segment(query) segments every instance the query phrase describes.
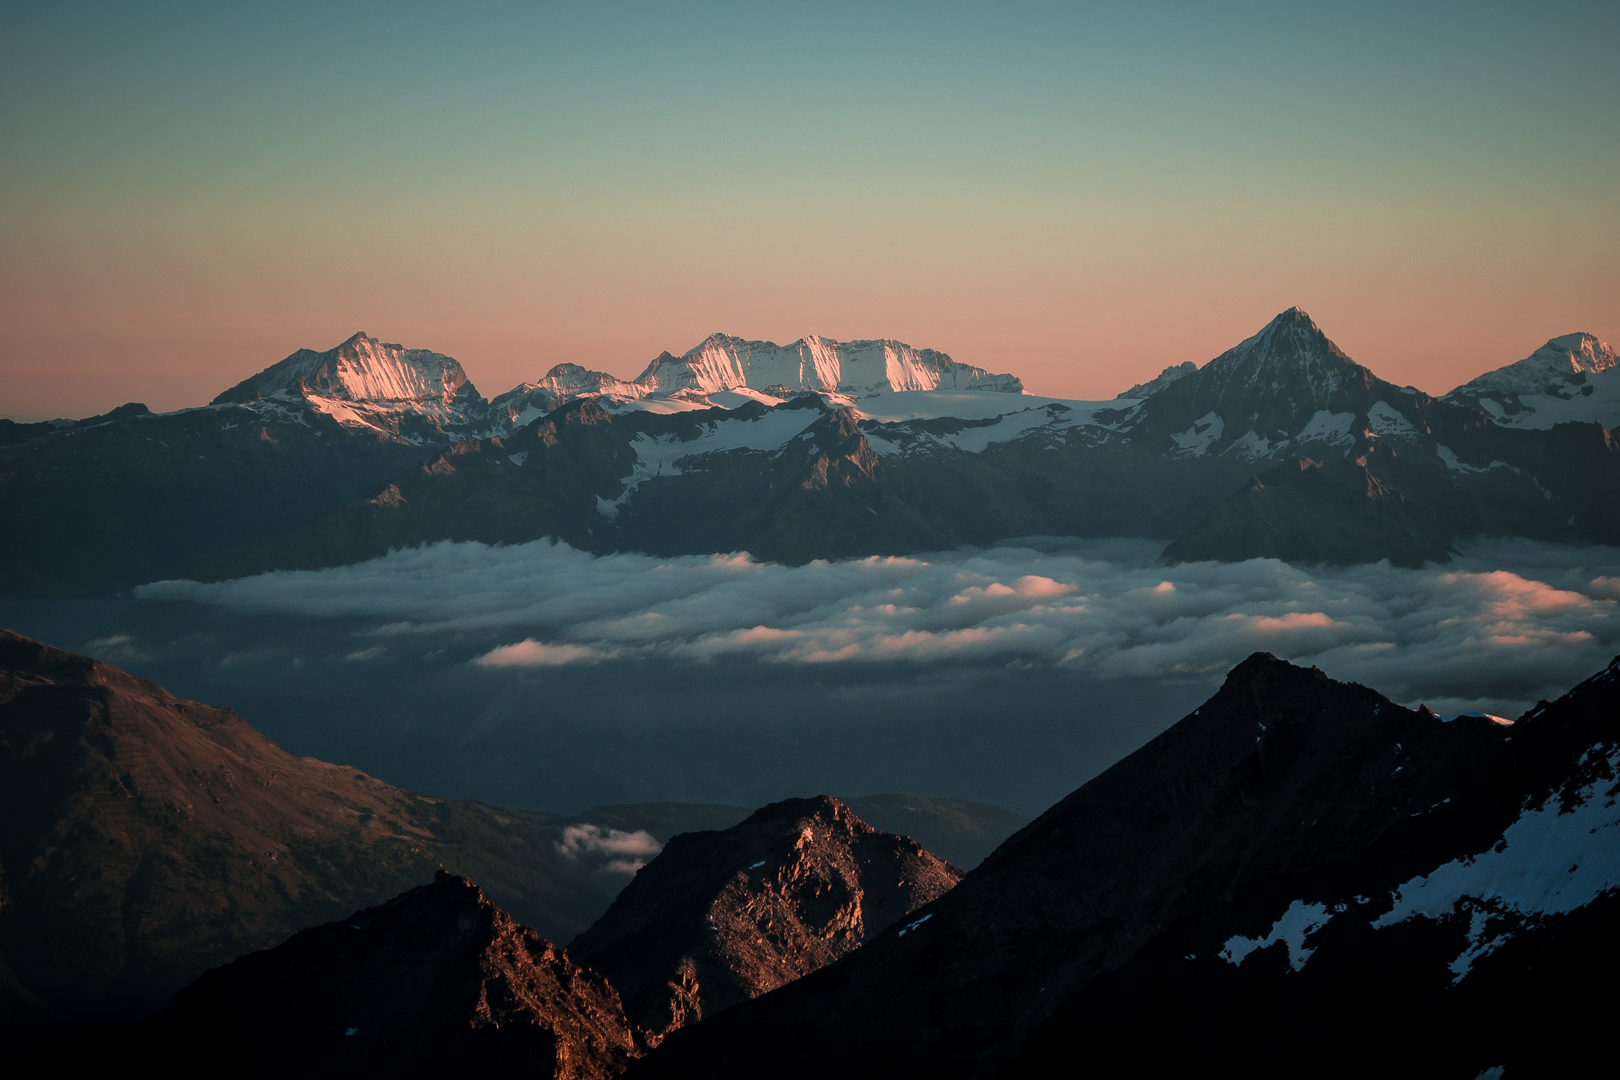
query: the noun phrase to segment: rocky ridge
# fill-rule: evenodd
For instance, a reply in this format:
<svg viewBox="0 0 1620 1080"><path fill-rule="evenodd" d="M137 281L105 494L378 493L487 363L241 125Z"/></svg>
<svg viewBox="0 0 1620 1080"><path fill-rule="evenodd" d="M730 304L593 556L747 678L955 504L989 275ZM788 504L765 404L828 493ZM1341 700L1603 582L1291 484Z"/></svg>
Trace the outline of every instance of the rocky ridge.
<svg viewBox="0 0 1620 1080"><path fill-rule="evenodd" d="M213 1071L222 1060L232 1062L232 1071L249 1076L545 1077L560 1080L597 1080L618 1075L645 1048L608 983L488 901L471 881L439 871L433 882L329 924L301 931L282 944L210 971L181 991L161 1014L132 1028L95 1034L84 1048L62 1048L58 1057L89 1057L117 1061L161 1060L184 1073Z"/></svg>
<svg viewBox="0 0 1620 1080"><path fill-rule="evenodd" d="M516 423L525 422L582 397L593 397L606 408L649 407L663 409L733 407L752 401L770 405L802 393L825 395L842 404L895 391L985 391L1017 394L1023 389L1019 378L963 364L934 349L918 349L890 339L843 342L811 335L785 346L716 333L679 357L664 351L632 382L570 364L558 364L535 383L525 383L493 400L496 411Z"/></svg>
<svg viewBox="0 0 1620 1080"><path fill-rule="evenodd" d="M840 801L823 796L772 803L729 830L678 835L630 883L600 920L569 945L575 959L605 974L621 995L631 1020L657 1037L768 992L834 962L954 886L962 873L905 837L878 831L857 817Z"/></svg>

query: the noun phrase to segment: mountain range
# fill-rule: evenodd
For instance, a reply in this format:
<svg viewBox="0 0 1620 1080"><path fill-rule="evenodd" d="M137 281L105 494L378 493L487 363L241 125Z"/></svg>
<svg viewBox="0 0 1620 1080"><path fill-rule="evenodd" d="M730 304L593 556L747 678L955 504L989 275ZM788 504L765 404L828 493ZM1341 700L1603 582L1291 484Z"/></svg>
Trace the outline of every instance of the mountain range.
<svg viewBox="0 0 1620 1080"><path fill-rule="evenodd" d="M1438 398L1384 381L1343 353L1305 313L1293 308L1203 367L1183 362L1110 402L1081 402L1024 394L1021 382L895 342L806 338L787 347L715 335L680 357L662 354L633 382L566 364L487 402L452 358L357 336L325 353L302 350L229 389L205 407L155 416L134 405L80 424L18 427L0 453L0 492L11 511L0 525L1 590L10 595L96 594L169 577L226 577L272 569L340 566L404 546L447 539L513 543L550 536L591 552L638 551L664 556L738 550L785 562L946 549L1035 535L1170 537L1168 560L1238 560L1265 555L1301 562L1444 561L1456 541L1480 532L1577 543L1620 543L1620 372L1609 347L1585 334L1555 338L1529 358L1482 376Z"/></svg>

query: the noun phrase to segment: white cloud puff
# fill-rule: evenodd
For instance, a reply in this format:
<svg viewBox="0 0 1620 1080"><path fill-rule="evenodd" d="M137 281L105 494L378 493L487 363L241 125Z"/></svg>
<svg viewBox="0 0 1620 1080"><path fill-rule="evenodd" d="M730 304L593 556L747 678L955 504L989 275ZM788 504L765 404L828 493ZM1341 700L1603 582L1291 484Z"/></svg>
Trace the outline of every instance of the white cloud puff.
<svg viewBox="0 0 1620 1080"><path fill-rule="evenodd" d="M220 583L161 582L136 590L141 598L194 601L244 612L371 618L382 636L478 631L517 637L474 661L485 667L551 666L650 656L701 662L732 658L796 665L899 663L971 665L1048 664L1094 677L1207 678L1260 649L1320 667L1336 678L1365 682L1399 700L1460 708L1553 695L1604 665L1620 642L1620 550L1502 541L1473 543L1454 563L1412 570L1379 564L1337 569L1297 567L1274 560L1158 566L1156 543L1117 541L980 550L782 566L735 554L665 559L636 555L595 556L541 540L511 547L445 542L393 553L364 564L314 572L280 572Z"/></svg>
<svg viewBox="0 0 1620 1080"><path fill-rule="evenodd" d="M662 846L652 835L642 830L629 833L588 823L566 826L555 846L561 856L576 861L606 861L600 868L612 872L633 874L661 852Z"/></svg>

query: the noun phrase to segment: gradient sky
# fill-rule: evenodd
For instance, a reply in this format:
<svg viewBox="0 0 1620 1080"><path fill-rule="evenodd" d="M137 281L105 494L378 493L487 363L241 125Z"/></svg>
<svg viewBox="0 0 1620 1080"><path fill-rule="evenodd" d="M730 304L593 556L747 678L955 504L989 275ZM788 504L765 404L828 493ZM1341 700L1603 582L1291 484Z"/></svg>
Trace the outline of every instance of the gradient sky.
<svg viewBox="0 0 1620 1080"><path fill-rule="evenodd" d="M488 396L566 360L632 377L662 348L681 353L715 330L764 339L894 337L1022 378L1031 391L1105 398L1181 360L1206 361L1297 303L1354 357L1389 379L1439 393L1575 328L1620 340L1620 101L1615 62L1620 4L1582 4L1140 5L638 5L17 5L0 14L0 414L84 416L132 399L163 409L194 405L299 347L329 348L355 331L456 355Z"/></svg>

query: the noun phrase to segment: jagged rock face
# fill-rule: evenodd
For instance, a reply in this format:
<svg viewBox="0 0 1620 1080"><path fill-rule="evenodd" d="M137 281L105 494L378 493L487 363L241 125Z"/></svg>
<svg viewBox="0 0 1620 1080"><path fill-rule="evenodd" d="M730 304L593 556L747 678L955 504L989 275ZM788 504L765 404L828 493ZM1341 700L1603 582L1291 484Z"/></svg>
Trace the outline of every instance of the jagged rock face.
<svg viewBox="0 0 1620 1080"><path fill-rule="evenodd" d="M845 400L893 391L932 390L977 390L1018 393L1023 385L1013 375L998 375L952 360L947 354L887 339L840 342L812 335L786 346L716 333L678 358L665 350L633 382L571 364L557 364L539 381L522 384L492 401L495 413L517 426L580 398L595 398L610 408L651 398L700 406L741 403L725 395L769 403L801 393L840 395Z"/></svg>
<svg viewBox="0 0 1620 1080"><path fill-rule="evenodd" d="M1232 671L1222 689L1202 707L1065 799L1006 842L950 892L838 964L672 1036L632 1074L638 1076L991 1075L1018 1052L1031 1030L1100 976L1121 966L1187 921L1221 917L1249 897L1268 896L1277 918L1309 874L1330 881L1336 867L1371 859L1394 888L1469 850L1484 850L1500 832L1504 815L1452 815L1471 832L1468 842L1434 848L1414 841L1382 854L1384 838L1408 834L1492 760L1517 730L1480 717L1443 722L1431 713L1404 709L1373 692L1258 653ZM1225 933L1256 933L1246 923Z"/></svg>
<svg viewBox="0 0 1620 1080"><path fill-rule="evenodd" d="M1590 334L1575 333L1551 339L1525 359L1484 374L1442 396L1444 401L1483 409L1498 425L1544 430L1558 423L1596 421L1611 429L1620 426L1620 371L1613 348Z"/></svg>
<svg viewBox="0 0 1620 1080"><path fill-rule="evenodd" d="M953 887L962 873L905 837L880 832L859 819L840 802L826 796L773 803L730 830L678 835L642 870L599 921L570 945L578 961L604 973L618 990L633 1021L659 1036L791 982L842 958L886 928Z"/></svg>
<svg viewBox="0 0 1620 1080"><path fill-rule="evenodd" d="M602 977L570 961L567 954L487 901L471 881L440 872L435 880L379 907L298 935L277 949L245 958L183 990L158 1024L219 1037L234 1028L241 1049L269 1045L301 1074L344 1076L358 1072L458 1076L490 1072L581 1079L616 1075L641 1049L612 988Z"/></svg>
<svg viewBox="0 0 1620 1080"><path fill-rule="evenodd" d="M158 1051L166 1062L191 1067L227 1060L250 1075L330 1077L371 1076L452 1077L516 1076L584 1080L616 1076L643 1048L605 979L571 961L566 953L486 900L473 882L440 871L434 880L382 905L300 933L280 945L209 972L177 994L169 1008L128 1035L136 1053ZM117 1050L117 1036L106 1039L105 1051Z"/></svg>
<svg viewBox="0 0 1620 1080"><path fill-rule="evenodd" d="M248 402L289 390L348 402L381 404L394 402L451 404L469 380L457 360L428 350L406 349L399 345L383 343L361 332L325 353L304 348L217 396L211 404Z"/></svg>

